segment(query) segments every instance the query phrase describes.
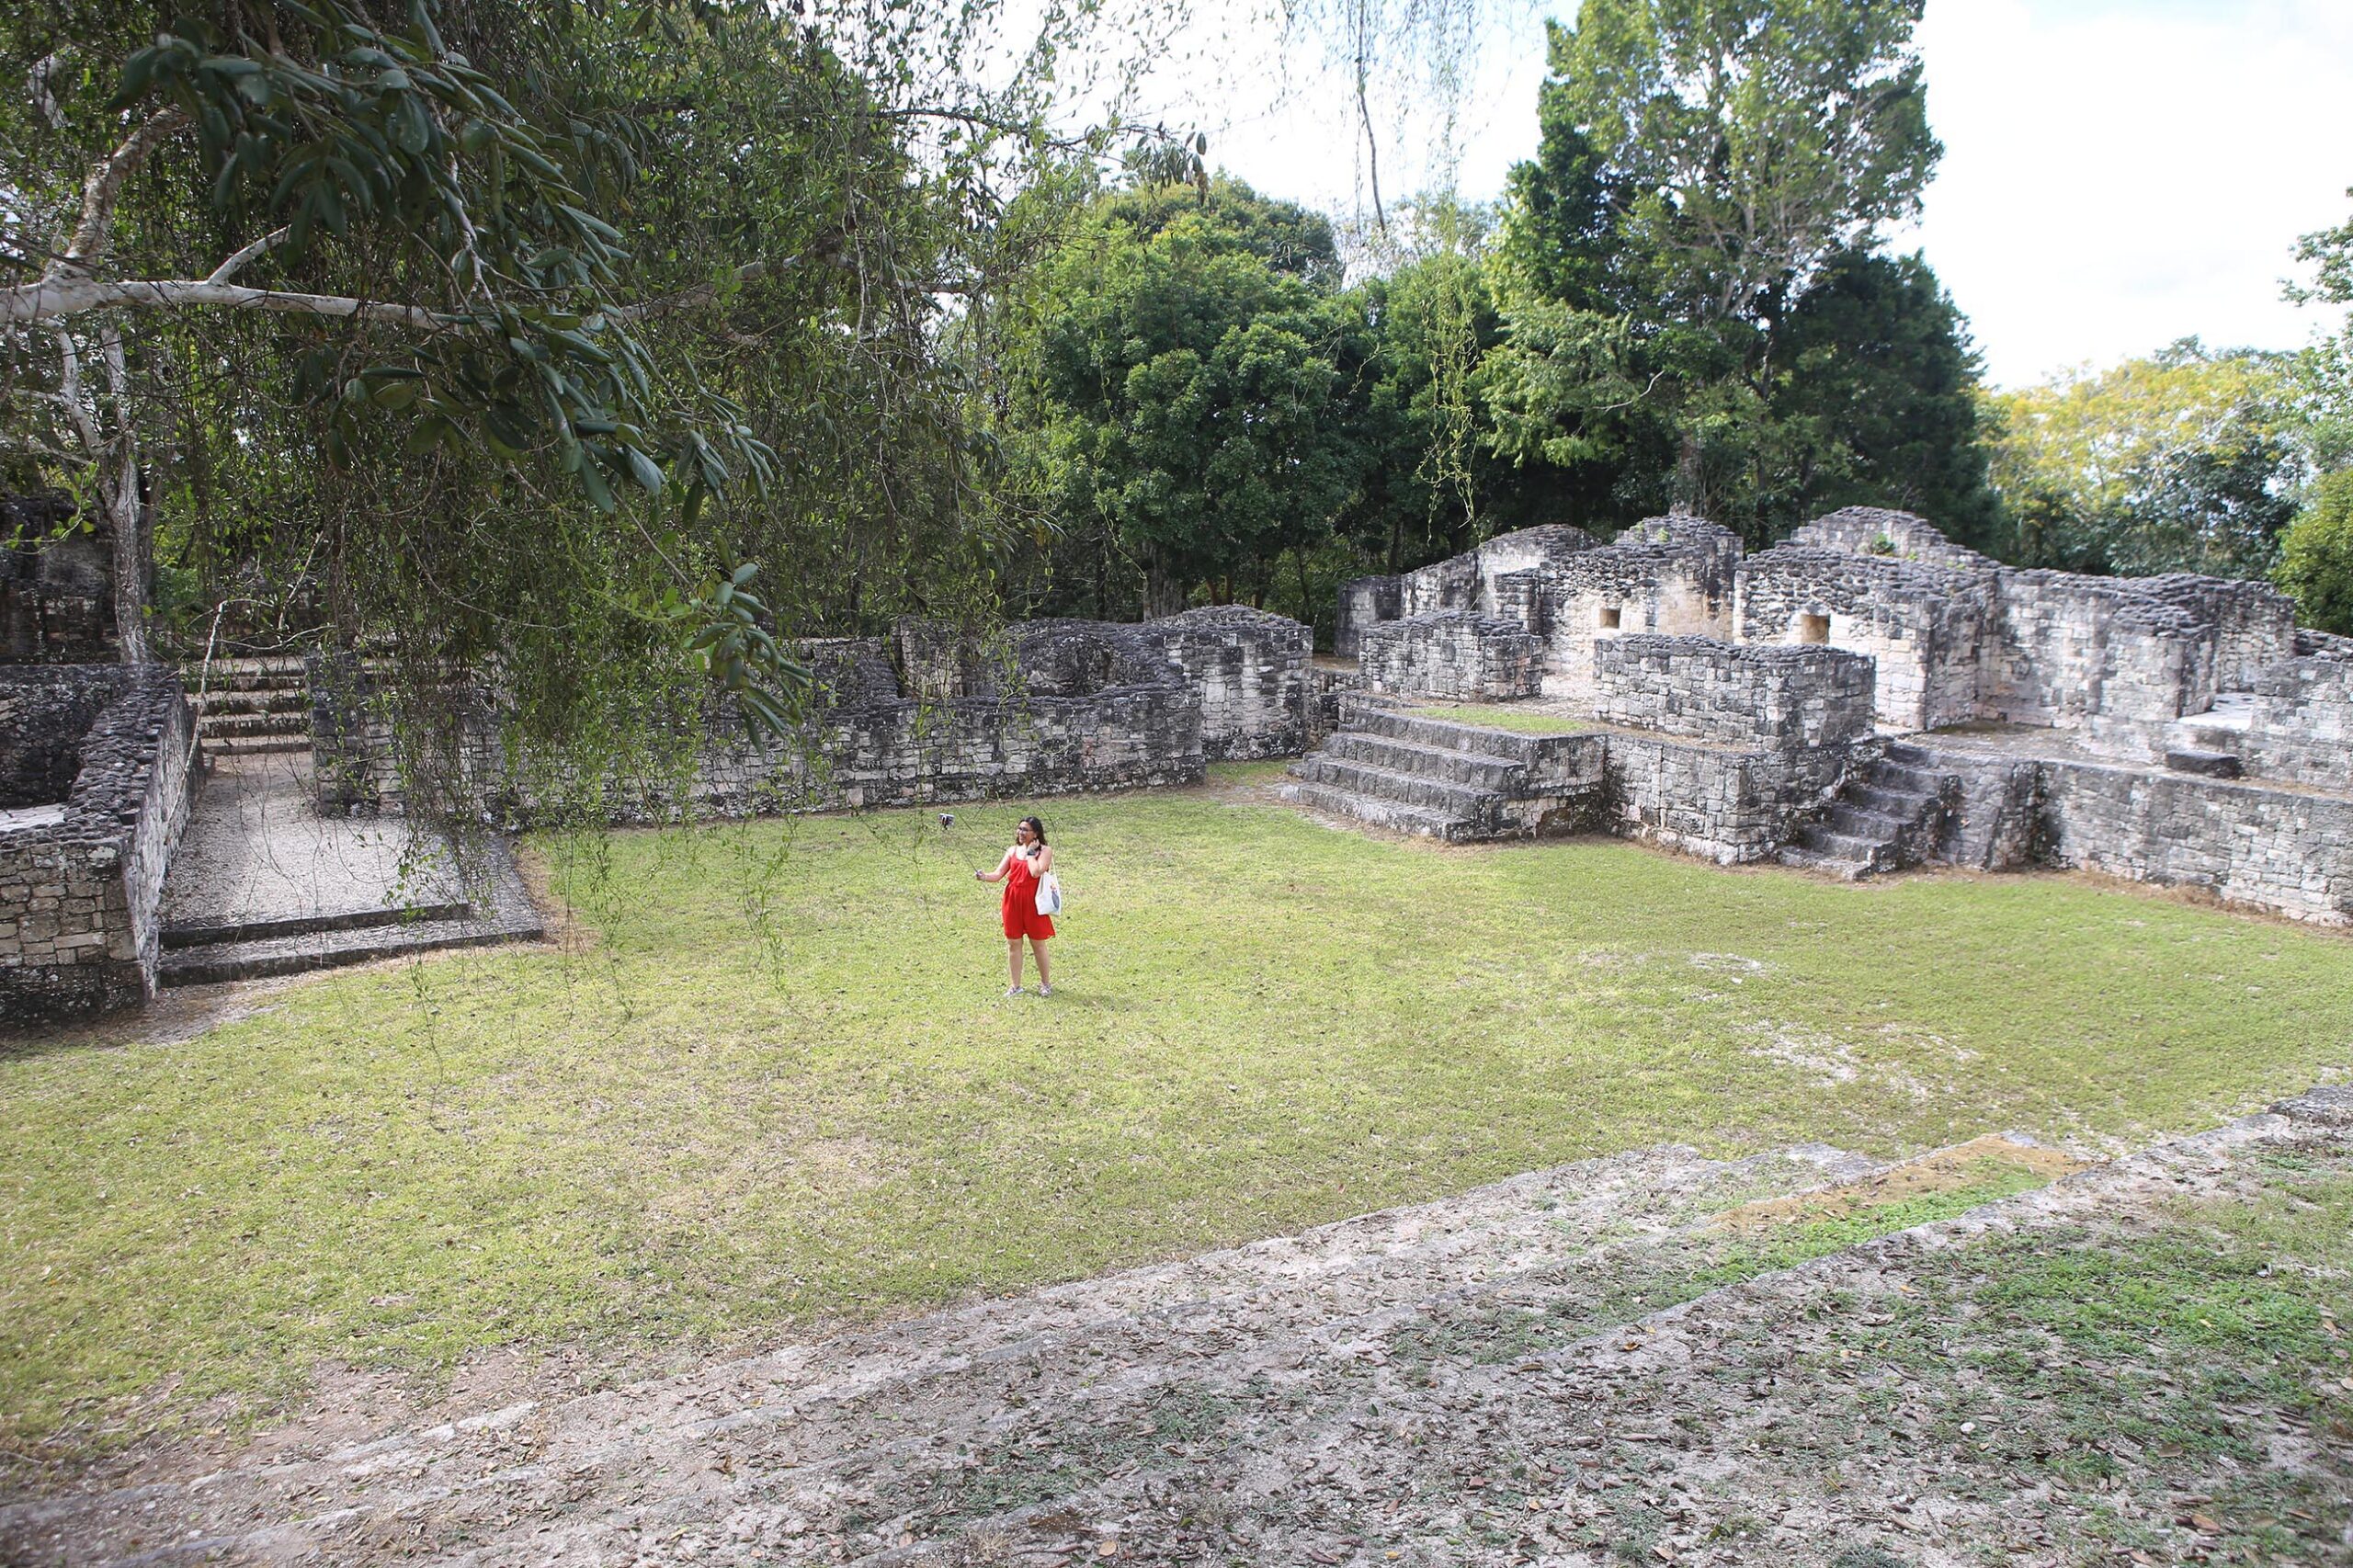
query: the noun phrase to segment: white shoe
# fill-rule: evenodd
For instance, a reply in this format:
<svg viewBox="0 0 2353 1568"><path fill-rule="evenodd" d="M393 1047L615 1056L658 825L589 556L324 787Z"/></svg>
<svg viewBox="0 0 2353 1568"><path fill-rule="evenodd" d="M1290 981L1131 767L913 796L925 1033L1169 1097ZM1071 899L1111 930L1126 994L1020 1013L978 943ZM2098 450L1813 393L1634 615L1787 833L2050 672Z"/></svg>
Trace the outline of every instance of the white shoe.
<svg viewBox="0 0 2353 1568"><path fill-rule="evenodd" d="M1042 984L1038 989L1036 994L1040 997L1051 997L1053 994L1052 989L1050 985Z"/></svg>
<svg viewBox="0 0 2353 1568"><path fill-rule="evenodd" d="M1023 988L1017 985L1010 987L1006 991L1005 994L1007 998L1024 994Z"/></svg>

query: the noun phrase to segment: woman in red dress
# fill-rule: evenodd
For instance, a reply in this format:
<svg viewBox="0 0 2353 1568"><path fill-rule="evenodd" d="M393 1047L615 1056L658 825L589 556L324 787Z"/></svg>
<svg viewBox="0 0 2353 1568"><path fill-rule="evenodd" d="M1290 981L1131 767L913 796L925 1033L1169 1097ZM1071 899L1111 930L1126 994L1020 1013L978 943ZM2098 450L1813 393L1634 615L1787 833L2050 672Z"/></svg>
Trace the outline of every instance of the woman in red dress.
<svg viewBox="0 0 2353 1568"><path fill-rule="evenodd" d="M994 871L975 871L976 880L988 882L1006 881L1002 904L1002 926L1008 942L1008 997L1022 994L1023 971L1022 942L1026 936L1035 957L1040 979L1038 995L1051 996L1046 942L1056 935L1051 918L1037 911L1036 897L1039 883L1052 869L1053 858L1041 820L1033 815L1023 818L1017 827L1015 841Z"/></svg>

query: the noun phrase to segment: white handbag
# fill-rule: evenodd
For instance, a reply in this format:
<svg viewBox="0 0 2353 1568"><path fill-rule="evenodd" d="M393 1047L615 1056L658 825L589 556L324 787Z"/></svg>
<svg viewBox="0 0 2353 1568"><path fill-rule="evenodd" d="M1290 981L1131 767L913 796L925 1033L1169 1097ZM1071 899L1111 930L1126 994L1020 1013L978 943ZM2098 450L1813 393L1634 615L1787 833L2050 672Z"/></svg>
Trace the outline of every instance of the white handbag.
<svg viewBox="0 0 2353 1568"><path fill-rule="evenodd" d="M1062 887L1056 873L1050 871L1040 881L1035 896L1035 908L1039 915L1048 916L1057 915L1062 912L1063 901Z"/></svg>

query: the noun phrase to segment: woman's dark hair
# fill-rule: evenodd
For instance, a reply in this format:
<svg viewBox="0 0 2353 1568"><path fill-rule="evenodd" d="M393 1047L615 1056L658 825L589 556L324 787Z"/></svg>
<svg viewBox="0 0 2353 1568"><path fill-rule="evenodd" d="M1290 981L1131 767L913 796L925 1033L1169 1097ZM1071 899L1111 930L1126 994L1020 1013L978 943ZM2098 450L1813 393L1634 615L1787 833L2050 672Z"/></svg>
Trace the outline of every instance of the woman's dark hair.
<svg viewBox="0 0 2353 1568"><path fill-rule="evenodd" d="M1042 820L1033 814L1021 819L1021 824L1030 828L1038 844L1043 846L1047 842L1046 831Z"/></svg>

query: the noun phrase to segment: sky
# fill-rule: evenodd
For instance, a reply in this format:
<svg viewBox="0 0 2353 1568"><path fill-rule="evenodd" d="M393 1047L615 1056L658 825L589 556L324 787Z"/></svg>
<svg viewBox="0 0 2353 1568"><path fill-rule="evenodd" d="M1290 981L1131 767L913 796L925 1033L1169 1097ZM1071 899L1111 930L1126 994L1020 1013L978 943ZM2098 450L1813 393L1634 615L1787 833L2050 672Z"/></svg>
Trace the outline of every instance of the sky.
<svg viewBox="0 0 2353 1568"><path fill-rule="evenodd" d="M1917 227L1891 237L1899 247L1922 249L1969 320L1994 383L2016 386L2077 367L2103 367L2195 334L2213 346L2299 347L2336 315L2281 299L2297 236L2352 217L2353 0L1929 0L1920 35L1931 120L1947 150ZM1200 0L1188 50L1145 84L1146 114L1208 132L1211 160L1265 190L1350 218L1370 216L1368 168L1347 72L1312 43L1287 42L1253 0ZM1472 17L1459 120L1450 142L1461 192L1476 200L1500 196L1509 165L1534 151L1536 94L1543 74L1543 17L1574 8L1515 0L1389 0ZM1448 100L1425 80L1379 80L1373 108L1382 197L1390 202L1442 172L1449 138L1430 106Z"/></svg>

